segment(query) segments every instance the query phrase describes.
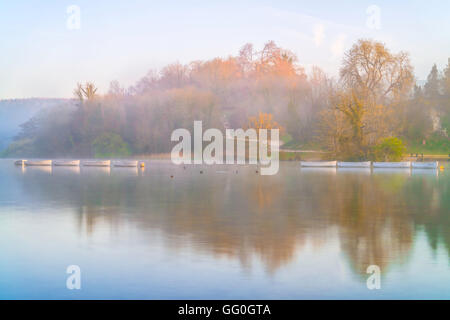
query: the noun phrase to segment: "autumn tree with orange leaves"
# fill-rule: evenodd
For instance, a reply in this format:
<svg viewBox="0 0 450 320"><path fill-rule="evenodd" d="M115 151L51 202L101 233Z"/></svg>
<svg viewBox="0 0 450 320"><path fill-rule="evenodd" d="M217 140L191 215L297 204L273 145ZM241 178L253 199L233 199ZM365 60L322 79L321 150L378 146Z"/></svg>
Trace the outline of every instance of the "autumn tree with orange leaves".
<svg viewBox="0 0 450 320"><path fill-rule="evenodd" d="M251 128L256 130L256 131L259 136L259 130L261 129L265 129L269 130L274 129L278 129L280 132L280 137L284 132L284 128L277 122L273 119L273 115L269 113L267 113L259 112L258 116L251 117L249 118L247 128Z"/></svg>

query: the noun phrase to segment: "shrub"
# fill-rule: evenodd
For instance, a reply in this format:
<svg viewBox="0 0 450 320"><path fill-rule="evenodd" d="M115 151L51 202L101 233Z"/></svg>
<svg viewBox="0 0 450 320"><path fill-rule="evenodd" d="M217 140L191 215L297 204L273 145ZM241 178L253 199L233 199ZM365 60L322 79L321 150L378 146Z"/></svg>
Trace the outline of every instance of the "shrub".
<svg viewBox="0 0 450 320"><path fill-rule="evenodd" d="M372 148L372 156L373 160L378 161L399 161L402 159L403 155L406 150L406 148L401 140L395 137L390 137L384 139L379 143Z"/></svg>
<svg viewBox="0 0 450 320"><path fill-rule="evenodd" d="M92 144L95 152L95 157L103 158L106 157L125 157L131 154L128 144L123 140L121 136L115 133L103 133L94 140Z"/></svg>

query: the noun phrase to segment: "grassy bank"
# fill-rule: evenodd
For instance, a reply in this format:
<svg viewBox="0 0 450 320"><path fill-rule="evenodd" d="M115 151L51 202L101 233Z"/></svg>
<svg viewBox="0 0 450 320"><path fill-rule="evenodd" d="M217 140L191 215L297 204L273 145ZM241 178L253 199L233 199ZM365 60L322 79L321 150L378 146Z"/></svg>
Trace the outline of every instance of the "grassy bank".
<svg viewBox="0 0 450 320"><path fill-rule="evenodd" d="M440 137L438 138L428 139L424 145L423 142L413 141L407 143L407 149L406 153L411 154L411 153L416 154L416 153L420 154L429 155L450 155L450 139L445 137Z"/></svg>

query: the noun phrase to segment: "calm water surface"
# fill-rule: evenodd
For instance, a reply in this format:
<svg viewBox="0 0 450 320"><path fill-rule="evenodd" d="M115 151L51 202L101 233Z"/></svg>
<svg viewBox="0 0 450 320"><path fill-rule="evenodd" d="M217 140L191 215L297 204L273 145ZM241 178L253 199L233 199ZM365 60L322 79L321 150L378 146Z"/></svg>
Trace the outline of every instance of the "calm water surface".
<svg viewBox="0 0 450 320"><path fill-rule="evenodd" d="M145 169L59 168L27 168L15 167L12 160L0 160L0 299L82 299L233 299L361 298L366 299L397 298L450 298L450 167L438 174L432 170L419 171L401 170L366 170L300 169L297 163L282 163L278 174L274 176L259 176L251 166L176 167L169 162L150 161ZM66 290L66 268L70 265L81 266L82 290ZM379 265L382 273L380 290L367 290L368 265Z"/></svg>

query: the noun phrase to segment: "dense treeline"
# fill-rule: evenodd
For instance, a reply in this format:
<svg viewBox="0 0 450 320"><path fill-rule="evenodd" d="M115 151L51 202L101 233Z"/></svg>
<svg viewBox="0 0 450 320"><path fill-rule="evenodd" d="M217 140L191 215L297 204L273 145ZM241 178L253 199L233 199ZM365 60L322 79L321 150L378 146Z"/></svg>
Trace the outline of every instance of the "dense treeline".
<svg viewBox="0 0 450 320"><path fill-rule="evenodd" d="M356 159L396 157L404 148L401 139L412 147L425 145L438 141L439 148L449 148L450 112L450 62L441 73L434 65L423 88L417 86L407 52L392 53L383 44L369 40L359 40L345 55L338 79L332 79L318 67L314 67L308 76L292 52L269 42L259 51L247 43L237 55L226 59L218 58L207 61L195 61L187 65L176 63L165 67L159 72L150 72L130 88L125 89L116 81L112 82L108 93L100 95L92 83L79 84L75 90L76 103L64 105L49 112L43 112L22 125L22 131L6 152L7 155L40 156L126 156L132 154L161 153L171 151L170 135L175 128L192 128L194 120L203 120L203 126L222 129L247 127L250 119L261 113L270 114L283 128L284 138L288 146L312 146L329 151L332 156L341 159Z"/></svg>

